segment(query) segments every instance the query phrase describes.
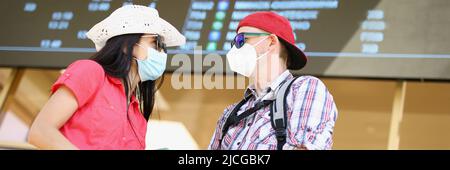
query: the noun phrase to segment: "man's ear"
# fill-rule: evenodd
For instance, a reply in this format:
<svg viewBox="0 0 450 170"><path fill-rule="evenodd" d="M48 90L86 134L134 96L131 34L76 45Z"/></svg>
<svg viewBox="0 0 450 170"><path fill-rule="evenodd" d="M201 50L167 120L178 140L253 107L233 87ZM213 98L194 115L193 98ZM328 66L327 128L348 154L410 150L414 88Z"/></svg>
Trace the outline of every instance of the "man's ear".
<svg viewBox="0 0 450 170"><path fill-rule="evenodd" d="M278 38L275 34L271 34L269 38L271 40L269 46L270 44L271 49L273 47L276 47L280 42Z"/></svg>

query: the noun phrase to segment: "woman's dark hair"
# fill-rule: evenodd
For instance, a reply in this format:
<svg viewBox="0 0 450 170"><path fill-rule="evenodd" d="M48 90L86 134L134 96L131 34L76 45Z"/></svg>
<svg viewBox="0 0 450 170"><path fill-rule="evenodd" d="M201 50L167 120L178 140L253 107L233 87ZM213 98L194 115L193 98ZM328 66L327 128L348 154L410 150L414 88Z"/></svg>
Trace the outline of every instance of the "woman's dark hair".
<svg viewBox="0 0 450 170"><path fill-rule="evenodd" d="M126 34L113 37L108 40L103 48L90 58L100 64L108 75L114 77L121 79L124 83L126 97L128 98L130 92L129 89L130 82L128 77L133 60L133 56L132 52L135 45L140 39L143 34ZM136 95L139 101L140 105L140 109L145 119L148 120L154 107L155 93L157 89L155 87L156 81L152 80L150 80L143 82L139 82ZM162 81L159 82L158 89L161 85Z"/></svg>

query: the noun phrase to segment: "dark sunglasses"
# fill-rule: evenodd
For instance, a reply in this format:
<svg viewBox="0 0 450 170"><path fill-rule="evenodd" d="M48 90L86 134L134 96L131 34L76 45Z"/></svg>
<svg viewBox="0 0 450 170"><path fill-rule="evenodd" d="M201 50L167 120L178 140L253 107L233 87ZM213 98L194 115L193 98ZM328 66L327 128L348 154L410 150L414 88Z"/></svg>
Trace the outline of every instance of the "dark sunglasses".
<svg viewBox="0 0 450 170"><path fill-rule="evenodd" d="M233 41L231 43L231 49L234 46L236 46L237 49L241 48L245 43L245 42L249 35L250 36L264 36L271 35L268 33L256 33L246 32L242 32L244 33L240 33L235 36Z"/></svg>
<svg viewBox="0 0 450 170"><path fill-rule="evenodd" d="M158 51L162 51L161 50L165 52L166 54L167 52L166 44L163 41L163 37L157 34L153 34L149 35L145 35L141 37L155 37L156 43L156 48Z"/></svg>

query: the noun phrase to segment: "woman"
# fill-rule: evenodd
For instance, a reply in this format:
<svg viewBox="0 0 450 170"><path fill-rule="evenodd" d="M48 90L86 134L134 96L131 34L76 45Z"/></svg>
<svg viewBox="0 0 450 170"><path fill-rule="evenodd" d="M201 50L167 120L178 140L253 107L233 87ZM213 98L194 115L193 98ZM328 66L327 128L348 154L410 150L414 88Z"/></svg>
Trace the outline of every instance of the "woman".
<svg viewBox="0 0 450 170"><path fill-rule="evenodd" d="M165 46L178 46L184 44L185 38L171 25L159 17L155 9L143 6L131 5L119 8L104 20L94 26L86 35L94 42L97 51L90 60L80 60L71 64L51 88L52 95L35 119L29 134L29 142L41 149L145 149L145 138L147 123L153 108L155 95L155 82L164 73L167 57Z"/></svg>

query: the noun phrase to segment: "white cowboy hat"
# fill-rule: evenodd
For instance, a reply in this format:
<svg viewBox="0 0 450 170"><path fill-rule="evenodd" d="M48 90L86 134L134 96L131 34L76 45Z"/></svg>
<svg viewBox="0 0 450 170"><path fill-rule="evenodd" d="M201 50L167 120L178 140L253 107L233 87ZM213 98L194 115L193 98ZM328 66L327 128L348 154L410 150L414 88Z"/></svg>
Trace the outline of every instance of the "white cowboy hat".
<svg viewBox="0 0 450 170"><path fill-rule="evenodd" d="M157 34L163 37L165 45L169 47L174 46L179 46L184 44L186 40L185 38L176 28L166 21L159 17L158 11L156 9L144 6L136 5L126 5L114 11L112 14L102 21L98 23L93 27L86 33L87 37L94 42L97 51L100 51L105 45L108 39L119 35L136 33Z"/></svg>

